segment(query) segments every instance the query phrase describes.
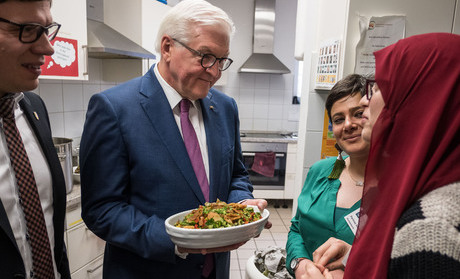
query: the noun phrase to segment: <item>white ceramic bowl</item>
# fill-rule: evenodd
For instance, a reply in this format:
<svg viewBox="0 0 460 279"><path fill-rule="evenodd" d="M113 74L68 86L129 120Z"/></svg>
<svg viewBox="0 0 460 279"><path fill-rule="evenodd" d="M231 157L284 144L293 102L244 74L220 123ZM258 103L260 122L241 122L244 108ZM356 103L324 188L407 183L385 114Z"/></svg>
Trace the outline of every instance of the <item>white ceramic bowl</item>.
<svg viewBox="0 0 460 279"><path fill-rule="evenodd" d="M246 279L267 279L267 277L262 273L258 270L254 262L255 258L255 256L253 255L247 260L246 265L245 271Z"/></svg>
<svg viewBox="0 0 460 279"><path fill-rule="evenodd" d="M256 221L251 223L232 227L208 229L188 229L176 227L173 225L179 220L184 220L182 219L193 210L188 210L171 216L165 220L166 230L173 242L178 246L186 248L199 249L221 247L243 242L244 242L260 234L268 220L269 212L266 208L262 213L262 219ZM254 208L254 211L259 212L259 209L255 206L250 206Z"/></svg>

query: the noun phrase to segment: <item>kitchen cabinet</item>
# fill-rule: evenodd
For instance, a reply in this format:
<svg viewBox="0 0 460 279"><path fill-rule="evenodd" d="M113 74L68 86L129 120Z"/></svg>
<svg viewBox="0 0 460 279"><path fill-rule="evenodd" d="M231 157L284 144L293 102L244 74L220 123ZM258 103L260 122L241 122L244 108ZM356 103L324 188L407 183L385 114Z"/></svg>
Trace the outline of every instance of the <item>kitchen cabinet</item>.
<svg viewBox="0 0 460 279"><path fill-rule="evenodd" d="M157 1L147 0L133 0L129 1L121 0L104 0L104 22L111 27L149 51L159 56L155 51L155 47L156 37L159 27L161 21L165 15L172 7L161 3ZM142 63L143 68L142 72L145 73L156 60L151 60L147 63Z"/></svg>
<svg viewBox="0 0 460 279"><path fill-rule="evenodd" d="M103 255L105 246L105 242L88 229L81 218L81 204L78 202L68 207L66 211L66 241L71 275L73 279L77 278L81 279L85 278L98 279L102 278L102 271ZM75 187L74 191L79 191L79 187Z"/></svg>
<svg viewBox="0 0 460 279"><path fill-rule="evenodd" d="M102 278L102 276L103 256L98 257L83 268L73 273L72 274L72 279L98 279Z"/></svg>
<svg viewBox="0 0 460 279"><path fill-rule="evenodd" d="M46 57L45 63L42 67L42 74L39 78L46 79L77 80L88 80L87 61L87 53L86 48L87 44L86 1L82 0L61 0L52 2L51 11L54 21L61 24L60 30L56 38L52 43L55 49L55 54L50 57Z"/></svg>
<svg viewBox="0 0 460 279"><path fill-rule="evenodd" d="M287 157L286 165L285 184L284 195L284 199L296 199L298 198L294 195L295 181L296 172L297 150L297 142L293 142L288 144Z"/></svg>

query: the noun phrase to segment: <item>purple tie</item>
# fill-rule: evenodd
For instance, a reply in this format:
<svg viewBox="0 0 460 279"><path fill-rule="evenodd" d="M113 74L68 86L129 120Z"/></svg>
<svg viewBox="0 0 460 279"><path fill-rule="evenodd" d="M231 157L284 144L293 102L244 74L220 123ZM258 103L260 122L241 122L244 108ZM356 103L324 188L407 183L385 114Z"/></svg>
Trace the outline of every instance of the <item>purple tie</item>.
<svg viewBox="0 0 460 279"><path fill-rule="evenodd" d="M186 99L182 99L180 103L180 119L182 132L185 145L195 173L206 201L209 202L209 186L208 181L205 170L202 156L201 151L197 137L195 131L191 122L189 116L190 101ZM214 254L207 254L205 257L205 261L203 267L202 274L204 278L208 278L214 267Z"/></svg>
<svg viewBox="0 0 460 279"><path fill-rule="evenodd" d="M197 137L195 131L189 117L190 100L184 99L180 103L180 109L181 113L180 116L182 132L185 145L195 173L206 201L209 201L209 186L208 181L205 170L202 156L201 151Z"/></svg>
<svg viewBox="0 0 460 279"><path fill-rule="evenodd" d="M32 255L33 268L31 277L39 279L49 279L54 278L54 271L53 267L51 249L43 213L35 180L32 168L21 137L16 125L14 117L14 109L15 103L14 98L5 98L0 104L0 115L3 119L3 129L10 154L10 158L15 174L18 188L19 200L23 210L26 222L27 232L26 236L30 244Z"/></svg>

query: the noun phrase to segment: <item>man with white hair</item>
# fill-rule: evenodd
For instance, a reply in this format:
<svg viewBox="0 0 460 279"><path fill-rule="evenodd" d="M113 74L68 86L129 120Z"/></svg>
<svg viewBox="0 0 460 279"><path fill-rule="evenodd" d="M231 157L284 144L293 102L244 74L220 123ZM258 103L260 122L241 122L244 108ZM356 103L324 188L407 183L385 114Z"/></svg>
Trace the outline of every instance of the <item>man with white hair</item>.
<svg viewBox="0 0 460 279"><path fill-rule="evenodd" d="M223 201L256 205L262 210L267 206L267 201L253 199L251 185L241 152L238 112L235 100L216 90L212 87L233 61L228 57L230 41L234 29L232 21L224 11L202 0L185 0L173 7L165 17L159 29L156 48L161 55L160 61L145 75L93 96L90 101L81 144L82 216L88 227L107 243L104 259L104 278L188 278L193 279L210 278L229 279L229 251L237 248L244 243L209 249L187 249L175 246L166 232L164 222L166 218L179 212L199 207L206 202Z"/></svg>

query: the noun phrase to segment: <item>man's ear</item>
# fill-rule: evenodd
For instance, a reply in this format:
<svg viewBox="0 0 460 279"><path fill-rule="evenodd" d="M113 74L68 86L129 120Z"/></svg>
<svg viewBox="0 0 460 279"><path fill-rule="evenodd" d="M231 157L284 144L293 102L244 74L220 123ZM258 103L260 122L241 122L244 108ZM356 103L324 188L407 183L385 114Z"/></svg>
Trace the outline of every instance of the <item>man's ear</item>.
<svg viewBox="0 0 460 279"><path fill-rule="evenodd" d="M172 46L174 42L173 41L171 37L167 35L164 35L161 40L161 56L163 60L168 61L170 61L169 60L171 56Z"/></svg>

